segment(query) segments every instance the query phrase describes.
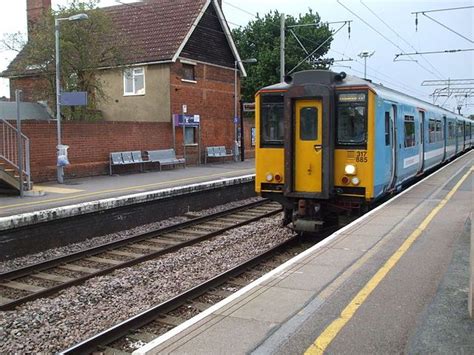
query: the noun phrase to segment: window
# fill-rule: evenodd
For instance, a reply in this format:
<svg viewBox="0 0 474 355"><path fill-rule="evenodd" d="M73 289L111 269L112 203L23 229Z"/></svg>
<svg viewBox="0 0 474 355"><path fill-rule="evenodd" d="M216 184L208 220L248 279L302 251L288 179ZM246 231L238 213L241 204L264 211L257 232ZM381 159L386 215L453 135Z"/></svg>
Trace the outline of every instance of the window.
<svg viewBox="0 0 474 355"><path fill-rule="evenodd" d="M458 137L462 137L463 135L463 127L462 123L458 122L457 125L457 135Z"/></svg>
<svg viewBox="0 0 474 355"><path fill-rule="evenodd" d="M429 121L429 143L434 143L436 140L436 121L431 119Z"/></svg>
<svg viewBox="0 0 474 355"><path fill-rule="evenodd" d="M265 95L261 97L261 123L260 127L261 143L261 147L282 147L284 143L284 99L282 95Z"/></svg>
<svg viewBox="0 0 474 355"><path fill-rule="evenodd" d="M404 145L406 147L410 147L415 146L415 128L414 117L412 116L405 116L404 127L405 138Z"/></svg>
<svg viewBox="0 0 474 355"><path fill-rule="evenodd" d="M367 114L367 94L358 92L360 93L346 93L338 95L337 120L337 143L340 145L364 145L367 140L366 126Z"/></svg>
<svg viewBox="0 0 474 355"><path fill-rule="evenodd" d="M318 111L317 108L311 107L305 107L300 110L300 140L316 140L317 138Z"/></svg>
<svg viewBox="0 0 474 355"><path fill-rule="evenodd" d="M184 80L195 81L195 66L190 64L182 64L183 70L183 78Z"/></svg>
<svg viewBox="0 0 474 355"><path fill-rule="evenodd" d="M443 140L443 136L442 125L441 121L437 120L436 123L436 141L441 141Z"/></svg>
<svg viewBox="0 0 474 355"><path fill-rule="evenodd" d="M145 72L143 66L138 68L133 68L125 69L123 77L124 77L124 95L145 95Z"/></svg>
<svg viewBox="0 0 474 355"><path fill-rule="evenodd" d="M196 144L195 133L195 127L185 127L185 144L187 145L191 145Z"/></svg>
<svg viewBox="0 0 474 355"><path fill-rule="evenodd" d="M389 112L385 112L385 145L388 146L390 145L390 114Z"/></svg>
<svg viewBox="0 0 474 355"><path fill-rule="evenodd" d="M448 122L448 137L449 139L453 139L455 136L455 127L454 122Z"/></svg>

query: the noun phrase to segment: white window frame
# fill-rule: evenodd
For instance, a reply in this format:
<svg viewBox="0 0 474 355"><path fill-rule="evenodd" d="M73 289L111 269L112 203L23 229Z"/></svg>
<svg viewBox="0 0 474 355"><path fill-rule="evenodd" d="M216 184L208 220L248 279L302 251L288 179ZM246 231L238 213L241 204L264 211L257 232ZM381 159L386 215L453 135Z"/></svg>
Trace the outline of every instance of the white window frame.
<svg viewBox="0 0 474 355"><path fill-rule="evenodd" d="M194 80L193 80L182 78L181 79L182 82L191 83L196 84L197 83L196 76L196 68L197 64L196 62L182 59L180 61L182 65L187 65L194 66Z"/></svg>
<svg viewBox="0 0 474 355"><path fill-rule="evenodd" d="M130 68L124 69L123 74L123 90L124 96L141 96L145 95L146 91L145 67L133 67L135 68ZM141 74L143 77L143 88L144 89L139 92L138 93L136 89L135 86L136 81L135 80L136 77L140 76ZM126 89L127 72L131 72L131 75L133 90L132 92L127 92ZM140 74L136 74L138 73L136 72L141 70L143 72Z"/></svg>

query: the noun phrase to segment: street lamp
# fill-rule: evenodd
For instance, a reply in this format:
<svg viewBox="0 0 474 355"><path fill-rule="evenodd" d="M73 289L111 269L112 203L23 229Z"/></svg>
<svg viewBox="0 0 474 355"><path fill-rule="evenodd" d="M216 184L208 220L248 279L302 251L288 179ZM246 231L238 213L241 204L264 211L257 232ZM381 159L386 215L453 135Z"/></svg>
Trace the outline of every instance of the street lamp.
<svg viewBox="0 0 474 355"><path fill-rule="evenodd" d="M64 18L55 18L55 42L56 64L56 108L57 130L57 154L59 159L59 148L61 145L61 125L60 98L61 94L60 81L60 56L59 37L59 33L60 21L77 21L84 20L88 19L88 15L83 13ZM62 165L57 160L57 181L62 184L64 181L64 170Z"/></svg>
<svg viewBox="0 0 474 355"><path fill-rule="evenodd" d="M371 51L365 50L358 54L358 55L360 58L364 58L364 79L366 79L366 68L367 58L371 57L375 52L376 51L369 52Z"/></svg>
<svg viewBox="0 0 474 355"><path fill-rule="evenodd" d="M241 60L236 60L234 63L234 71L235 75L234 80L234 160L237 161L239 152L238 149L238 131L238 118L237 114L238 110L237 81L238 63L257 63L257 59L255 58L251 58L247 59Z"/></svg>

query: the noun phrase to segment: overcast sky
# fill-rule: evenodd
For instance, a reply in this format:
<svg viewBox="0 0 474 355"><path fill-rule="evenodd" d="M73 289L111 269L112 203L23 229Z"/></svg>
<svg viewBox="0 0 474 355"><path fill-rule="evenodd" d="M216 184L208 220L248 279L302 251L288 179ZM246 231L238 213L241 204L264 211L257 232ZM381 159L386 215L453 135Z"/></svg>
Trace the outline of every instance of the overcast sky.
<svg viewBox="0 0 474 355"><path fill-rule="evenodd" d="M474 6L474 1L465 0L453 1L434 0L430 1L420 0L340 0L344 7L335 0L223 0L223 6L226 17L231 27L244 26L255 17L257 13L262 15L274 9L284 13L296 16L311 9L318 12L324 22L352 20L350 40L345 26L335 36L328 57L339 59L353 59L354 61L341 62L333 70L346 72L354 75L363 76L364 67L363 60L356 55L364 50L375 51L374 55L367 60L367 78L419 98L432 102L430 95L436 87L420 86L424 80L447 79L474 79L474 51L445 54L437 54L411 57L411 61L394 61L395 54L402 53L474 48L473 38L474 32L474 9L466 9L428 13L430 17L459 33L459 36L420 14L419 18L418 31L415 30L415 16L410 12L470 6ZM26 0L0 0L0 30L2 34L21 31L26 34ZM464 105L462 111L465 115L474 113L474 99L460 98L440 99L436 102L452 110L458 105L457 100ZM14 58L15 52L0 52L0 71L5 69L10 61ZM0 96L9 96L8 81L0 80ZM101 6L108 6L116 4L115 0L101 0ZM68 0L52 0L53 6L68 4ZM330 26L336 31L341 25L335 24ZM401 58L409 60L406 56ZM306 48L310 51L314 48Z"/></svg>

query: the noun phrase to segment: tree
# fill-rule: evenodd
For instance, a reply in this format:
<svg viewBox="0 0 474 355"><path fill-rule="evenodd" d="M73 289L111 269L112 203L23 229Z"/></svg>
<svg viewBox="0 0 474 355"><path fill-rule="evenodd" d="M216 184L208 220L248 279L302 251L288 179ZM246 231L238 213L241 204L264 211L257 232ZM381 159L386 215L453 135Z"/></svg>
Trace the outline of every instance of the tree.
<svg viewBox="0 0 474 355"><path fill-rule="evenodd" d="M259 62L246 66L248 77L242 80L242 87L243 99L247 101L252 100L256 91L262 87L280 82L280 14L276 11L272 11L263 17L257 15L257 19L250 22L246 27L233 30L233 36L241 58L256 58ZM325 67L324 64L317 64L316 60L326 54L330 47L332 39L332 32L327 25L321 23L319 15L309 8L309 12L296 18L292 16L286 16L286 51L285 55L286 67L286 72L291 70L306 58L307 54L295 38L289 31L290 26L299 25L312 25L314 26L297 27L293 29L298 38L309 53L316 49L319 45L323 44L308 61L304 61L295 71Z"/></svg>
<svg viewBox="0 0 474 355"><path fill-rule="evenodd" d="M26 44L25 45L19 34L7 35L2 42L4 48L21 50L14 62L13 69L17 72L37 75L44 86L43 98L50 102L50 107L55 107L55 42L54 17L65 18L80 13L87 13L89 19L82 21L60 21L61 85L63 91L88 91L88 108L63 108L62 113L68 119L96 118L96 108L98 103L107 99L102 88L102 84L97 74L100 67L121 65L125 44L121 38L114 29L112 22L105 11L97 7L99 0L90 0L86 1L74 0L66 7L61 7L56 11L52 10L44 15L34 27ZM38 89L42 89L39 84Z"/></svg>

